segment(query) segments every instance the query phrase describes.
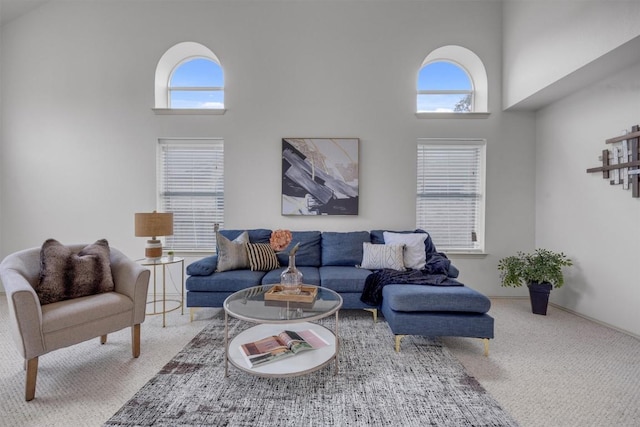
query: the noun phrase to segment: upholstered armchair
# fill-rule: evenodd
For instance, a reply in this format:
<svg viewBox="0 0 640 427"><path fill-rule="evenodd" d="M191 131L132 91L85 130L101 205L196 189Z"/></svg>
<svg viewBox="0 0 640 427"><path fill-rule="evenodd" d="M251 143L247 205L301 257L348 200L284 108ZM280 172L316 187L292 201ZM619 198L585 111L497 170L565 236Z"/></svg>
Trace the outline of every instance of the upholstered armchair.
<svg viewBox="0 0 640 427"><path fill-rule="evenodd" d="M7 296L12 336L19 351L25 359L26 377L26 401L33 400L35 392L38 364L38 357L51 351L76 344L100 336L100 343L105 344L108 334L131 326L133 358L137 358L140 353L140 326L145 318L146 300L150 271L132 261L116 248L107 248L106 265L110 265L111 275L113 282L113 290L54 302L41 304L41 295L35 291L41 281L41 248L27 249L7 256L0 265L0 277ZM83 250L87 245L68 245L68 249L75 254Z"/></svg>

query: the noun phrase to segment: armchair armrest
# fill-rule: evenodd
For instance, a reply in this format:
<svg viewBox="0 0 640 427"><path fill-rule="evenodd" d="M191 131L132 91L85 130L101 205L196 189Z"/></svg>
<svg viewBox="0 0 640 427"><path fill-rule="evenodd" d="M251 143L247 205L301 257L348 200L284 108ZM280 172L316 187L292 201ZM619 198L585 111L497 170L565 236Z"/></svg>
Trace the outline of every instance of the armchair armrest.
<svg viewBox="0 0 640 427"><path fill-rule="evenodd" d="M42 330L42 309L37 294L28 280L18 271L5 264L0 269L0 275L7 297L11 330L12 337L21 355L26 359L30 359L46 353Z"/></svg>
<svg viewBox="0 0 640 427"><path fill-rule="evenodd" d="M135 307L133 324L139 324L143 322L145 317L146 302L150 275L149 270L131 260L118 250L111 247L111 267L115 288L115 292L126 295L133 301Z"/></svg>

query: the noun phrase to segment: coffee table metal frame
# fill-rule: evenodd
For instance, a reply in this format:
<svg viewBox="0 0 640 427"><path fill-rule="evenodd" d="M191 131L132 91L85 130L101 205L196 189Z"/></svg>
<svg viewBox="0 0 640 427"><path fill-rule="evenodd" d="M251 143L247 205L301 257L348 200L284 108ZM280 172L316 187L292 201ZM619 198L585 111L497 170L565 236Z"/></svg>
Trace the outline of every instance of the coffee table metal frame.
<svg viewBox="0 0 640 427"><path fill-rule="evenodd" d="M240 370L259 376L268 377L289 377L303 375L320 369L334 360L335 364L335 374L338 374L339 332L338 334L339 311L343 303L342 298L338 293L326 288L318 287L318 294L313 304L308 304L292 302L279 302L271 306L266 305L271 301L265 303L264 295L273 285L268 285L249 288L234 293L225 300L223 305L225 313L225 376L229 375L228 368L230 363ZM313 329L331 344L325 348L318 349L296 355L291 358L252 368L248 366L239 349L239 345L244 338L248 342L268 336L267 331L271 332L270 324L281 330L293 325L293 329ZM238 334L230 342L229 335L229 316L245 321L258 324ZM245 304L250 301L257 308L253 314L250 309L243 313L233 310L232 303L241 300ZM321 325L310 323L327 317L335 314L335 326L333 332ZM323 310L320 304L317 308L316 303L323 300L323 296L333 303ZM328 348L330 352L321 356L319 361L309 353L326 352ZM238 347L238 351L233 350L232 355L230 349L231 343ZM272 367L279 364L277 370Z"/></svg>

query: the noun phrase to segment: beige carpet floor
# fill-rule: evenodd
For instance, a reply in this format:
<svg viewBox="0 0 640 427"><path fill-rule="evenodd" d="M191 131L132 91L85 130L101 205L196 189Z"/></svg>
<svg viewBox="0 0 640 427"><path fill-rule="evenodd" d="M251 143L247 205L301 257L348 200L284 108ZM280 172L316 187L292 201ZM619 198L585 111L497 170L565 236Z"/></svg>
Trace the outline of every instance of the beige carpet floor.
<svg viewBox="0 0 640 427"><path fill-rule="evenodd" d="M496 338L491 341L490 357L482 357L482 341L473 339L444 338L443 342L459 359L467 369L523 427L550 426L640 426L640 340L553 307L546 316L532 315L527 299L494 299L491 311L496 320ZM188 314L181 316L179 311L170 313L166 328L162 328L161 316L149 316L142 327L142 354L138 360L130 357L130 335L128 330L110 335L106 345L101 346L97 339L41 356L36 397L32 402L24 402L24 374L22 361L9 336L6 297L0 294L0 418L0 426L100 426L112 415L168 361L202 329L217 310L205 309L198 311L194 322L190 324ZM387 345L393 346L393 339L390 332Z"/></svg>
<svg viewBox="0 0 640 427"><path fill-rule="evenodd" d="M491 313L495 319L495 339L491 341L490 358L477 357L482 346L475 340L456 338L444 338L443 342L467 369L522 426L539 427L582 427L591 426L598 427L613 426L640 427L640 341L636 338L551 306L545 316L532 314L529 299L492 299Z"/></svg>

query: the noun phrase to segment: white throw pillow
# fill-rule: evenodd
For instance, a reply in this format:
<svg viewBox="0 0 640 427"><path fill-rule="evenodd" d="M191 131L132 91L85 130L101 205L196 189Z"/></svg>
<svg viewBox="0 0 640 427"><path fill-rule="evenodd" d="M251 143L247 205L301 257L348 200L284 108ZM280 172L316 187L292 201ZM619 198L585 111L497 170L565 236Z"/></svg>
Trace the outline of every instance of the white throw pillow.
<svg viewBox="0 0 640 427"><path fill-rule="evenodd" d="M363 258L360 267L373 270L386 268L395 270L404 271L405 269L403 258L403 245L388 245L374 244L366 242L363 242Z"/></svg>
<svg viewBox="0 0 640 427"><path fill-rule="evenodd" d="M385 244L401 244L405 246L404 253L404 265L408 268L420 270L425 268L426 260L425 245L425 241L428 236L426 233L403 233L383 232Z"/></svg>

